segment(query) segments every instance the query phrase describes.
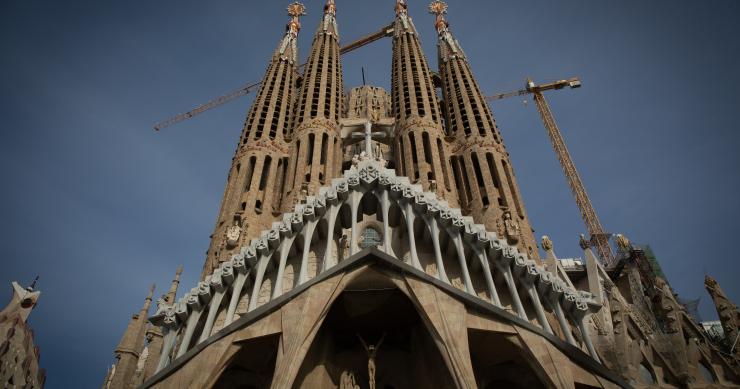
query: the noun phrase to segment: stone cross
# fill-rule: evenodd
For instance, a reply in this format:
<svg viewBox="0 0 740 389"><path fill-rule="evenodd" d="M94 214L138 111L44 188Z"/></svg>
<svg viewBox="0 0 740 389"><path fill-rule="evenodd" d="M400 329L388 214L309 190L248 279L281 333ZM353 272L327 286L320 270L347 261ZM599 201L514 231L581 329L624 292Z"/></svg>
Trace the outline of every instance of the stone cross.
<svg viewBox="0 0 740 389"><path fill-rule="evenodd" d="M365 130L363 134L352 134L352 136L357 138L361 137L365 138L365 153L369 159L373 159L374 157L372 147L372 139L381 139L386 137L386 134L383 132L373 132L372 129L373 122L369 120L364 123Z"/></svg>

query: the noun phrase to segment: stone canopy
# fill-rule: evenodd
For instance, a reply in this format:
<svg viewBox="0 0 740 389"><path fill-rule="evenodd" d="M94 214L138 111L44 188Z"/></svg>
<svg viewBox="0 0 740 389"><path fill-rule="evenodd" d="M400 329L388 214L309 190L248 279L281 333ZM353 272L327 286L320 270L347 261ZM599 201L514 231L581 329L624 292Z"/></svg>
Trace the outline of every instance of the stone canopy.
<svg viewBox="0 0 740 389"><path fill-rule="evenodd" d="M309 197L233 257L221 265L175 304L169 305L160 301L157 312L149 321L161 328L165 336L157 374L148 380L144 387L173 387L197 365L200 358L218 358L224 362L203 385L214 385L239 349L238 338L246 332L260 332L266 321L279 320L277 326L265 333L278 334L282 352L277 354L272 388L294 386L305 357L333 302L360 273L371 271L380 274L362 290L373 290L373 283L398 289L411 300L443 361L455 387L474 387L476 381L467 338L470 331L481 328L510 334L527 360L543 382L566 388L574 384L573 376L563 378L554 360L550 370L537 352L560 356L569 373L582 376L581 381L605 382L598 387L623 384L599 363L585 320L591 310L600 308L590 293L576 290L532 260L444 202L385 167L383 161L364 156L329 186L321 188L317 196ZM375 228L380 236L376 246L361 249L362 229ZM295 315L299 329L284 321ZM269 319L278 313L283 319Z"/></svg>

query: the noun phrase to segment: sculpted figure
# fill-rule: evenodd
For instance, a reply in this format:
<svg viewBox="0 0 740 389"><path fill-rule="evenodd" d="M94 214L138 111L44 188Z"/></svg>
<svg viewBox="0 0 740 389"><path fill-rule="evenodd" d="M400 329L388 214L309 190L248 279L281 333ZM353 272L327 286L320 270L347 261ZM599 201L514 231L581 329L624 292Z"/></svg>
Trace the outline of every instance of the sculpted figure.
<svg viewBox="0 0 740 389"><path fill-rule="evenodd" d="M360 389L360 385L357 385L355 377L353 373L348 371L344 371L341 376L340 379L340 384L339 389Z"/></svg>
<svg viewBox="0 0 740 389"><path fill-rule="evenodd" d="M658 308L664 319L667 333L677 333L680 329L680 324L678 318L679 310L678 305L668 284L660 277L656 277L656 283L655 287L659 290L658 302Z"/></svg>
<svg viewBox="0 0 740 389"><path fill-rule="evenodd" d="M622 331L623 313L623 309L622 305L616 298L612 298L610 301L611 315L612 319L613 331L616 334L620 334Z"/></svg>
<svg viewBox="0 0 740 389"><path fill-rule="evenodd" d="M508 240L511 244L515 244L519 241L520 235L520 228L518 223L511 216L510 212L506 212L504 215L504 220L505 232Z"/></svg>
<svg viewBox="0 0 740 389"><path fill-rule="evenodd" d="M386 334L384 332L383 334L377 344L378 345L367 345L366 343L358 333L357 336L359 340L360 340L367 354L368 358L368 365L369 389L375 389L375 382L376 364L375 362L378 350L382 344Z"/></svg>
<svg viewBox="0 0 740 389"><path fill-rule="evenodd" d="M503 219L497 219L496 222L496 231L499 238L505 238L505 233L504 222L501 220Z"/></svg>
<svg viewBox="0 0 740 389"><path fill-rule="evenodd" d="M236 246L238 242L241 235L242 230L238 223L235 221L234 225L227 228L226 233L226 239L227 247L232 248Z"/></svg>

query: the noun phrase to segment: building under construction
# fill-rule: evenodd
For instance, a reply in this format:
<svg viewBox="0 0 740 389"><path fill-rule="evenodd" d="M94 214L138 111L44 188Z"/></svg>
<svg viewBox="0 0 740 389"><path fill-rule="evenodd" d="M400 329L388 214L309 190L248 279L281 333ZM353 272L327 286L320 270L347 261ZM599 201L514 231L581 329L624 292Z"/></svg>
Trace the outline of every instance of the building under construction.
<svg viewBox="0 0 740 389"><path fill-rule="evenodd" d="M157 126L162 128L246 93L257 92L238 141L199 284L179 289L179 270L167 294L156 300L156 313L148 318L152 291L138 314L134 315L115 353L117 359L105 378L104 388L495 388L738 387L740 381L739 354L731 344L715 342L687 313L662 275L656 272L643 251L620 235L610 236L601 226L543 95L544 91L581 86L577 78L539 86L530 81L524 90L491 97L484 96L464 51L446 19L447 4L435 0L428 6L437 32L438 70L430 68L406 0L396 0L392 24L358 41L341 45L337 3L327 0L305 63L300 64L297 40L305 7L298 2L288 5L290 19L282 37L275 26L276 45L263 80ZM559 261L549 238L541 239L542 259L508 153L487 101L525 93L533 96L590 234L580 239L584 261ZM384 37L392 40L391 91L368 85L346 90L343 81L342 54ZM726 338L737 335L740 316L713 279L706 283L717 305Z"/></svg>

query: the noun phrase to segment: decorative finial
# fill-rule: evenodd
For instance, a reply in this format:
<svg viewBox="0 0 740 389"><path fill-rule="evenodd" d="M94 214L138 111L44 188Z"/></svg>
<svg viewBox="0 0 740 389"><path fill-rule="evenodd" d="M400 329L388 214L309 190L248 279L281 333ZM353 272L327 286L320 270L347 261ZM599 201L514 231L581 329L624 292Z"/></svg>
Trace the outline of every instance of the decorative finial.
<svg viewBox="0 0 740 389"><path fill-rule="evenodd" d="M146 299L148 300L152 300L154 292L156 288L156 284L152 284L150 288L150 289L149 293Z"/></svg>
<svg viewBox="0 0 740 389"><path fill-rule="evenodd" d="M629 252L631 249L631 244L629 240L625 236L621 234L617 234L615 238L615 240L620 251Z"/></svg>
<svg viewBox="0 0 740 389"><path fill-rule="evenodd" d="M31 284L27 289L28 291L32 291L34 290L39 279L39 276L37 275Z"/></svg>
<svg viewBox="0 0 740 389"><path fill-rule="evenodd" d="M705 286L707 286L713 288L717 285L717 281L712 277L709 275L705 275L705 282L704 280Z"/></svg>
<svg viewBox="0 0 740 389"><path fill-rule="evenodd" d="M580 234L579 240L579 244L582 249L585 250L589 248L590 246L590 244L583 234Z"/></svg>
<svg viewBox="0 0 740 389"><path fill-rule="evenodd" d="M179 279L181 274L182 274L183 270L183 266L181 265L177 268L176 273L176 279L180 280Z"/></svg>
<svg viewBox="0 0 740 389"><path fill-rule="evenodd" d="M324 12L325 14L329 14L336 15L336 5L334 0L327 0L326 4L324 7Z"/></svg>
<svg viewBox="0 0 740 389"><path fill-rule="evenodd" d="M403 14L407 14L407 5L405 0L397 0L396 3L395 10L397 15Z"/></svg>
<svg viewBox="0 0 740 389"><path fill-rule="evenodd" d="M301 16L306 15L305 8L305 7L302 3L298 2L294 2L290 4L287 6L288 15L292 17L297 18Z"/></svg>
<svg viewBox="0 0 740 389"><path fill-rule="evenodd" d="M428 8L429 8L429 12L436 15L442 15L447 13L448 6L445 2L437 0L431 2Z"/></svg>
<svg viewBox="0 0 740 389"><path fill-rule="evenodd" d="M302 3L298 2L293 2L287 7L288 15L292 17L291 21L290 21L286 27L287 31L292 35L297 36L301 28L301 25L299 19L300 16L306 15L305 7Z"/></svg>
<svg viewBox="0 0 740 389"><path fill-rule="evenodd" d="M430 13L436 15L435 26L437 28L438 32L446 29L449 27L449 23L444 19L444 14L447 14L448 5L442 1L436 0L431 2L428 8Z"/></svg>
<svg viewBox="0 0 740 389"><path fill-rule="evenodd" d="M553 249L553 244L549 236L545 235L541 237L541 244L542 248L546 251L549 251Z"/></svg>

